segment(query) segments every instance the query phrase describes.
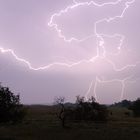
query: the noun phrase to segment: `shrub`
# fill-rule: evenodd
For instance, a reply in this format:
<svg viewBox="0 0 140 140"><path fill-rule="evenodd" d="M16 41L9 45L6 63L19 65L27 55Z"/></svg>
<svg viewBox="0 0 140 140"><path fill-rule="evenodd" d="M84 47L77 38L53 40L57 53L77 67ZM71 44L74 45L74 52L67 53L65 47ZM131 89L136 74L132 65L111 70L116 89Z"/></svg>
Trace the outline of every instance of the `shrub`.
<svg viewBox="0 0 140 140"><path fill-rule="evenodd" d="M20 96L18 95L13 95L15 94L11 92L8 87L4 87L0 85L0 122L18 122L20 121L24 118L25 114L25 110L22 104L20 104Z"/></svg>
<svg viewBox="0 0 140 140"><path fill-rule="evenodd" d="M107 107L103 105L101 105L95 101L96 100L92 97L87 101L84 100L84 97L79 97L78 95L76 102L77 103L75 111L75 119L77 120L92 121L107 121L108 113Z"/></svg>
<svg viewBox="0 0 140 140"><path fill-rule="evenodd" d="M135 117L140 117L140 98L139 98L135 101L134 101L130 108L133 112Z"/></svg>

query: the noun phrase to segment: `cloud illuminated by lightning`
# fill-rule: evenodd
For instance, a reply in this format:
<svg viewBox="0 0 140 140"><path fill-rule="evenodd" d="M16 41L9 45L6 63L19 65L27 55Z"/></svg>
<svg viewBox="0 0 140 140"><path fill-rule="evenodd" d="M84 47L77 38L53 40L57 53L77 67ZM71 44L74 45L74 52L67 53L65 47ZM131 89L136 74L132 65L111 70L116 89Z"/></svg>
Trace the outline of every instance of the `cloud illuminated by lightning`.
<svg viewBox="0 0 140 140"><path fill-rule="evenodd" d="M76 65L79 65L84 62L89 63L94 63L98 58L102 58L106 60L112 67L114 71L119 72L127 69L132 68L136 66L138 62L135 64L123 66L122 68L117 68L115 64L109 59L106 58L106 49L104 45L105 43L104 37L109 37L113 38L120 37L120 43L118 47L118 53L116 54L111 54L114 55L118 55L118 54L121 50L122 45L125 38L123 35L119 34L115 34L111 36L106 34L99 34L97 31L97 25L105 21L108 22L115 20L119 18L123 18L125 13L129 7L129 6L135 2L135 0L128 1L126 0L117 0L114 2L108 2L100 4L97 3L93 1L87 2L78 2L75 0L73 0L73 5L68 6L64 9L58 12L59 13L54 13L50 18L50 20L48 24L49 27L54 28L59 37L61 38L68 43L71 43L72 41L83 42L89 38L93 36L96 36L97 40L98 40L96 48L97 48L97 51L96 56L92 57L88 60L84 60L84 59L77 62L74 62L70 64L69 63L65 63L55 62L42 67L36 67L38 68L33 67L31 63L25 59L21 58L18 56L16 54L13 49L5 49L2 47L0 47L0 52L3 53L7 53L13 56L17 61L21 62L27 66L28 66L29 69L37 71L40 70L46 70L54 66L61 66L68 67L72 67ZM78 8L81 6L88 6L93 5L97 7L102 7L110 5L116 5L124 1L125 6L120 15L117 15L113 17L104 18L99 20L95 22L93 26L94 28L94 34L91 34L91 35L81 39L78 39L74 37L72 37L68 39L62 33L61 29L59 29L58 24L57 24L54 22L56 17L60 17L63 14L68 12L73 9ZM125 84L125 82L131 77L126 77L126 78L122 80L118 79L106 80L101 78L97 76L95 84L93 85L93 81L90 82L89 88L85 96L87 97L91 90L92 86L94 86L94 95L97 101L97 97L96 88L98 83L104 82L110 82L117 81L121 83L122 87L122 91L120 99L123 99Z"/></svg>

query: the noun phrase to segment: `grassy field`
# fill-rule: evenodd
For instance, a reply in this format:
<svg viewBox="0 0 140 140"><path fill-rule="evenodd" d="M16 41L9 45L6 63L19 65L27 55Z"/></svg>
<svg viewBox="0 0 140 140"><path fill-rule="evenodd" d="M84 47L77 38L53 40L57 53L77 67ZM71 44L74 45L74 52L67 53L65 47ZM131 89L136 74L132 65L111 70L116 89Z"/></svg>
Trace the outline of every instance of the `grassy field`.
<svg viewBox="0 0 140 140"><path fill-rule="evenodd" d="M67 122L68 127L64 129L62 128L58 119L56 116L56 108L47 106L29 106L28 109L28 113L23 123L17 125L5 124L0 124L0 140L140 140L140 119L138 118L134 118L131 111L130 113L126 108L109 108L109 109L112 113L113 114L109 116L109 121L106 123L99 123L87 122L89 123L81 122L77 122L73 123ZM129 112L129 115L126 115L125 112Z"/></svg>

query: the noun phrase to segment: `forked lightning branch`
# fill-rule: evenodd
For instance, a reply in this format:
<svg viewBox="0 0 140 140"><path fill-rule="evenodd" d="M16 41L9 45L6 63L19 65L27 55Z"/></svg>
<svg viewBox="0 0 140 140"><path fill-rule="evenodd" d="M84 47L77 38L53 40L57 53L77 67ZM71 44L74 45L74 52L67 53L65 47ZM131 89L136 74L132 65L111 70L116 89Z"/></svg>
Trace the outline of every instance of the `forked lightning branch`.
<svg viewBox="0 0 140 140"><path fill-rule="evenodd" d="M73 0L73 4L69 6L68 6L57 13L54 13L50 18L48 25L49 27L54 29L58 35L59 38L68 43L75 41L80 43L83 42L89 38L93 36L96 36L97 40L98 40L96 48L97 52L96 51L96 56L94 56L87 60L88 59L83 59L79 61L75 62L71 64L58 62L51 63L45 66L41 67L36 67L38 68L33 67L31 63L27 60L18 56L17 55L15 51L11 49L4 49L3 45L2 47L1 45L0 50L1 53L5 53L11 55L18 61L26 65L30 70L39 71L46 70L50 68L55 66L57 69L57 66L61 66L70 68L76 65L79 65L84 62L89 63L93 63L97 60L101 58L106 60L112 67L114 71L118 72L131 68L136 67L137 63L139 63L140 62L136 62L135 64L130 65L126 65L121 68L118 69L112 60L108 59L106 56L107 51L104 45L105 43L104 36L109 37L115 38L119 37L120 38L120 42L118 48L118 53L120 52L122 47L125 36L120 34L115 34L111 36L107 34L99 34L97 31L97 25L105 21L105 22L109 22L117 19L120 18L120 20L125 16L123 15L127 14L127 9L135 3L135 0L118 0L114 2L110 2L99 4L93 1L85 2L78 2L75 0ZM94 33L89 36L79 39L74 36L72 36L69 38L66 37L65 34L63 34L61 29L60 29L58 24L55 22L56 16L58 19L62 15L69 12L69 11L74 9L79 8L82 6L86 6L87 7L92 5L98 7L96 8L101 8L107 6L114 5L118 6L117 5L121 3L124 4L124 8L121 13L121 14L113 16L114 17L106 17L102 19L97 20L93 25L94 29ZM122 100L124 95L125 84L127 80L132 79L130 78L134 75L129 75L131 76L126 77L123 79L117 79L117 78L109 80L103 79L102 77L98 76L96 76L96 80L94 85L92 80L89 84L89 88L87 88L87 93L86 91L85 97L87 98L91 91L92 87L94 87L93 94L97 101L98 99L96 91L97 85L99 83L107 83L115 81L120 82L122 90L121 91L121 95L120 100ZM102 49L102 53L100 52L100 48ZM111 54L114 55L118 55L116 54Z"/></svg>

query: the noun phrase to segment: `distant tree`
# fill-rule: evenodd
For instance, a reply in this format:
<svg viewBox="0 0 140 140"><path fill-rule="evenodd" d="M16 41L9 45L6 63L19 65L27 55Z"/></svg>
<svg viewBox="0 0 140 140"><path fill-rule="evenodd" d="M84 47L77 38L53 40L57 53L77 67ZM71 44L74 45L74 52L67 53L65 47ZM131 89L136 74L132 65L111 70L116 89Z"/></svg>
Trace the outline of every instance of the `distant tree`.
<svg viewBox="0 0 140 140"><path fill-rule="evenodd" d="M133 102L129 109L131 109L133 112L135 117L140 117L140 98L137 99L137 100Z"/></svg>
<svg viewBox="0 0 140 140"><path fill-rule="evenodd" d="M130 108L129 107L131 106L132 102L127 100L124 100L120 103L122 103L122 107Z"/></svg>
<svg viewBox="0 0 140 140"><path fill-rule="evenodd" d="M59 106L60 108L58 113L57 116L61 122L63 129L65 126L65 121L66 117L65 112L66 111L65 108L64 104L65 102L65 98L63 97L58 97L56 98L55 99L55 104Z"/></svg>
<svg viewBox="0 0 140 140"><path fill-rule="evenodd" d="M88 102L87 100L86 102L84 97L77 96L76 103L77 105L75 111L75 119L77 120L92 121L106 121L108 116L108 112L107 107L96 102L94 97L89 98Z"/></svg>
<svg viewBox="0 0 140 140"><path fill-rule="evenodd" d="M103 122L107 121L108 113L107 107L96 102L94 97L91 97L87 102L84 97L78 96L77 95L75 104L74 104L70 106L65 106L68 104L65 104L65 98L63 97L56 98L55 101L56 104L59 105L59 109L60 108L57 115L61 122L63 129L66 125L66 121L93 121L97 122L101 121Z"/></svg>
<svg viewBox="0 0 140 140"><path fill-rule="evenodd" d="M8 87L3 87L0 83L0 122L15 122L13 123L21 121L24 118L25 114L25 109L24 109L22 104L20 104L20 96L18 95L13 95L15 94L11 92Z"/></svg>
<svg viewBox="0 0 140 140"><path fill-rule="evenodd" d="M122 100L122 101L114 104L111 106L118 107L122 107L129 108L132 104L132 102L127 100Z"/></svg>

